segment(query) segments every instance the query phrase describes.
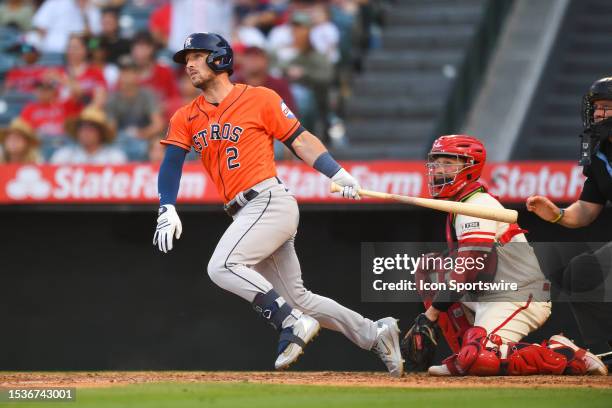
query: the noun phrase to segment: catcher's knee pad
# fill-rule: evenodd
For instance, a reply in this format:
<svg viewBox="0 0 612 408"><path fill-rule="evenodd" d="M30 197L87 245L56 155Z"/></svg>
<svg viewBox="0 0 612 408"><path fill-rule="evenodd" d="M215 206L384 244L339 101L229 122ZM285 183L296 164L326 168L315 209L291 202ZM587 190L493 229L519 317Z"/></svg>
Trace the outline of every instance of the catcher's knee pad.
<svg viewBox="0 0 612 408"><path fill-rule="evenodd" d="M450 372L456 375L471 375L480 376L497 375L500 369L500 360L496 350L487 348L486 346L488 341L486 329L476 326L467 330L464 336L463 345L458 353L444 360Z"/></svg>
<svg viewBox="0 0 612 408"><path fill-rule="evenodd" d="M519 376L524 375L547 374L559 375L563 373L566 368L568 360L564 355L541 345L520 342L518 343L511 343L507 344L508 350L507 358L504 363L506 374Z"/></svg>

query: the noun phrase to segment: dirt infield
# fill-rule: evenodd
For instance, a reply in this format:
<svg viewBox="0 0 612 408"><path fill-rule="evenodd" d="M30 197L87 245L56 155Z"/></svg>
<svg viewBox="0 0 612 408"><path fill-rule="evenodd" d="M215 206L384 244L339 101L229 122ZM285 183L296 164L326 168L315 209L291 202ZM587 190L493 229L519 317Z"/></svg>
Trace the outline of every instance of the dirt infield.
<svg viewBox="0 0 612 408"><path fill-rule="evenodd" d="M373 387L436 388L510 387L515 388L612 388L612 377L541 376L519 377L462 377L440 378L431 377L424 374L409 374L400 379L391 378L384 373L358 372L172 372L125 372L68 372L0 373L0 387L26 387L57 386L82 388L119 386L133 384L166 382L187 383L203 383L207 382L224 383L249 383L338 386Z"/></svg>

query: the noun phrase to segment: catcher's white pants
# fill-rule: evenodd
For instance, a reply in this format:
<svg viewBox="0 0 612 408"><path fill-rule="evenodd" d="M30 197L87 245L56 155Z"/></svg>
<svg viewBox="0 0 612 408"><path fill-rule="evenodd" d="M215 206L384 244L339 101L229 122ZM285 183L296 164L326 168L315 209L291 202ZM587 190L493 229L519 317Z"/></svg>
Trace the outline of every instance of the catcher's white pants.
<svg viewBox="0 0 612 408"><path fill-rule="evenodd" d="M370 350L376 339L376 323L326 297L315 294L304 288L299 261L294 248L294 241L299 220L299 213L296 199L273 177L252 187L260 194L244 206L234 217L233 221L221 238L208 264L208 273L212 281L222 288L252 302L258 293L265 293L274 288L285 300L291 306L311 316L319 321L322 327L340 332L361 348Z"/></svg>
<svg viewBox="0 0 612 408"><path fill-rule="evenodd" d="M551 314L551 302L462 302L464 307L472 311L472 313L467 313L468 317L473 319L473 325L485 328L488 334L494 333L500 336L504 343L511 342L519 342L530 333L542 326Z"/></svg>

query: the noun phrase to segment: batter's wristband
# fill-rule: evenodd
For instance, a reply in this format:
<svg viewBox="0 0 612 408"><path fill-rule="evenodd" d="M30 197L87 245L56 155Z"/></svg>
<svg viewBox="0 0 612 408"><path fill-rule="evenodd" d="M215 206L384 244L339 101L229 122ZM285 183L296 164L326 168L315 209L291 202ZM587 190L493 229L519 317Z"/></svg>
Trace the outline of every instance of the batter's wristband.
<svg viewBox="0 0 612 408"><path fill-rule="evenodd" d="M561 208L560 211L559 215L553 220L552 219L551 223L557 223L563 218L565 211L565 209Z"/></svg>
<svg viewBox="0 0 612 408"><path fill-rule="evenodd" d="M325 175L329 178L331 178L342 168L333 158L330 153L326 151L317 158L313 164L313 168Z"/></svg>

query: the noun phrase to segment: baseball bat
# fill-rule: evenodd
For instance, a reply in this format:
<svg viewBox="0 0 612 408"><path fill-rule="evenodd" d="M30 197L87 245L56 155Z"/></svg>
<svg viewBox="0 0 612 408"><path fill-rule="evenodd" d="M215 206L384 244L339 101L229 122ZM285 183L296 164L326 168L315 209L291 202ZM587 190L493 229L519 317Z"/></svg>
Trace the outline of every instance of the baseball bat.
<svg viewBox="0 0 612 408"><path fill-rule="evenodd" d="M502 208L494 208L473 204L443 200L438 200L372 191L360 189L358 192L360 196L364 196L369 197L396 201L404 203L446 212L464 215L508 223L516 223L518 216L518 212L514 210ZM333 193L342 191L342 187L332 182L331 187L331 192Z"/></svg>

